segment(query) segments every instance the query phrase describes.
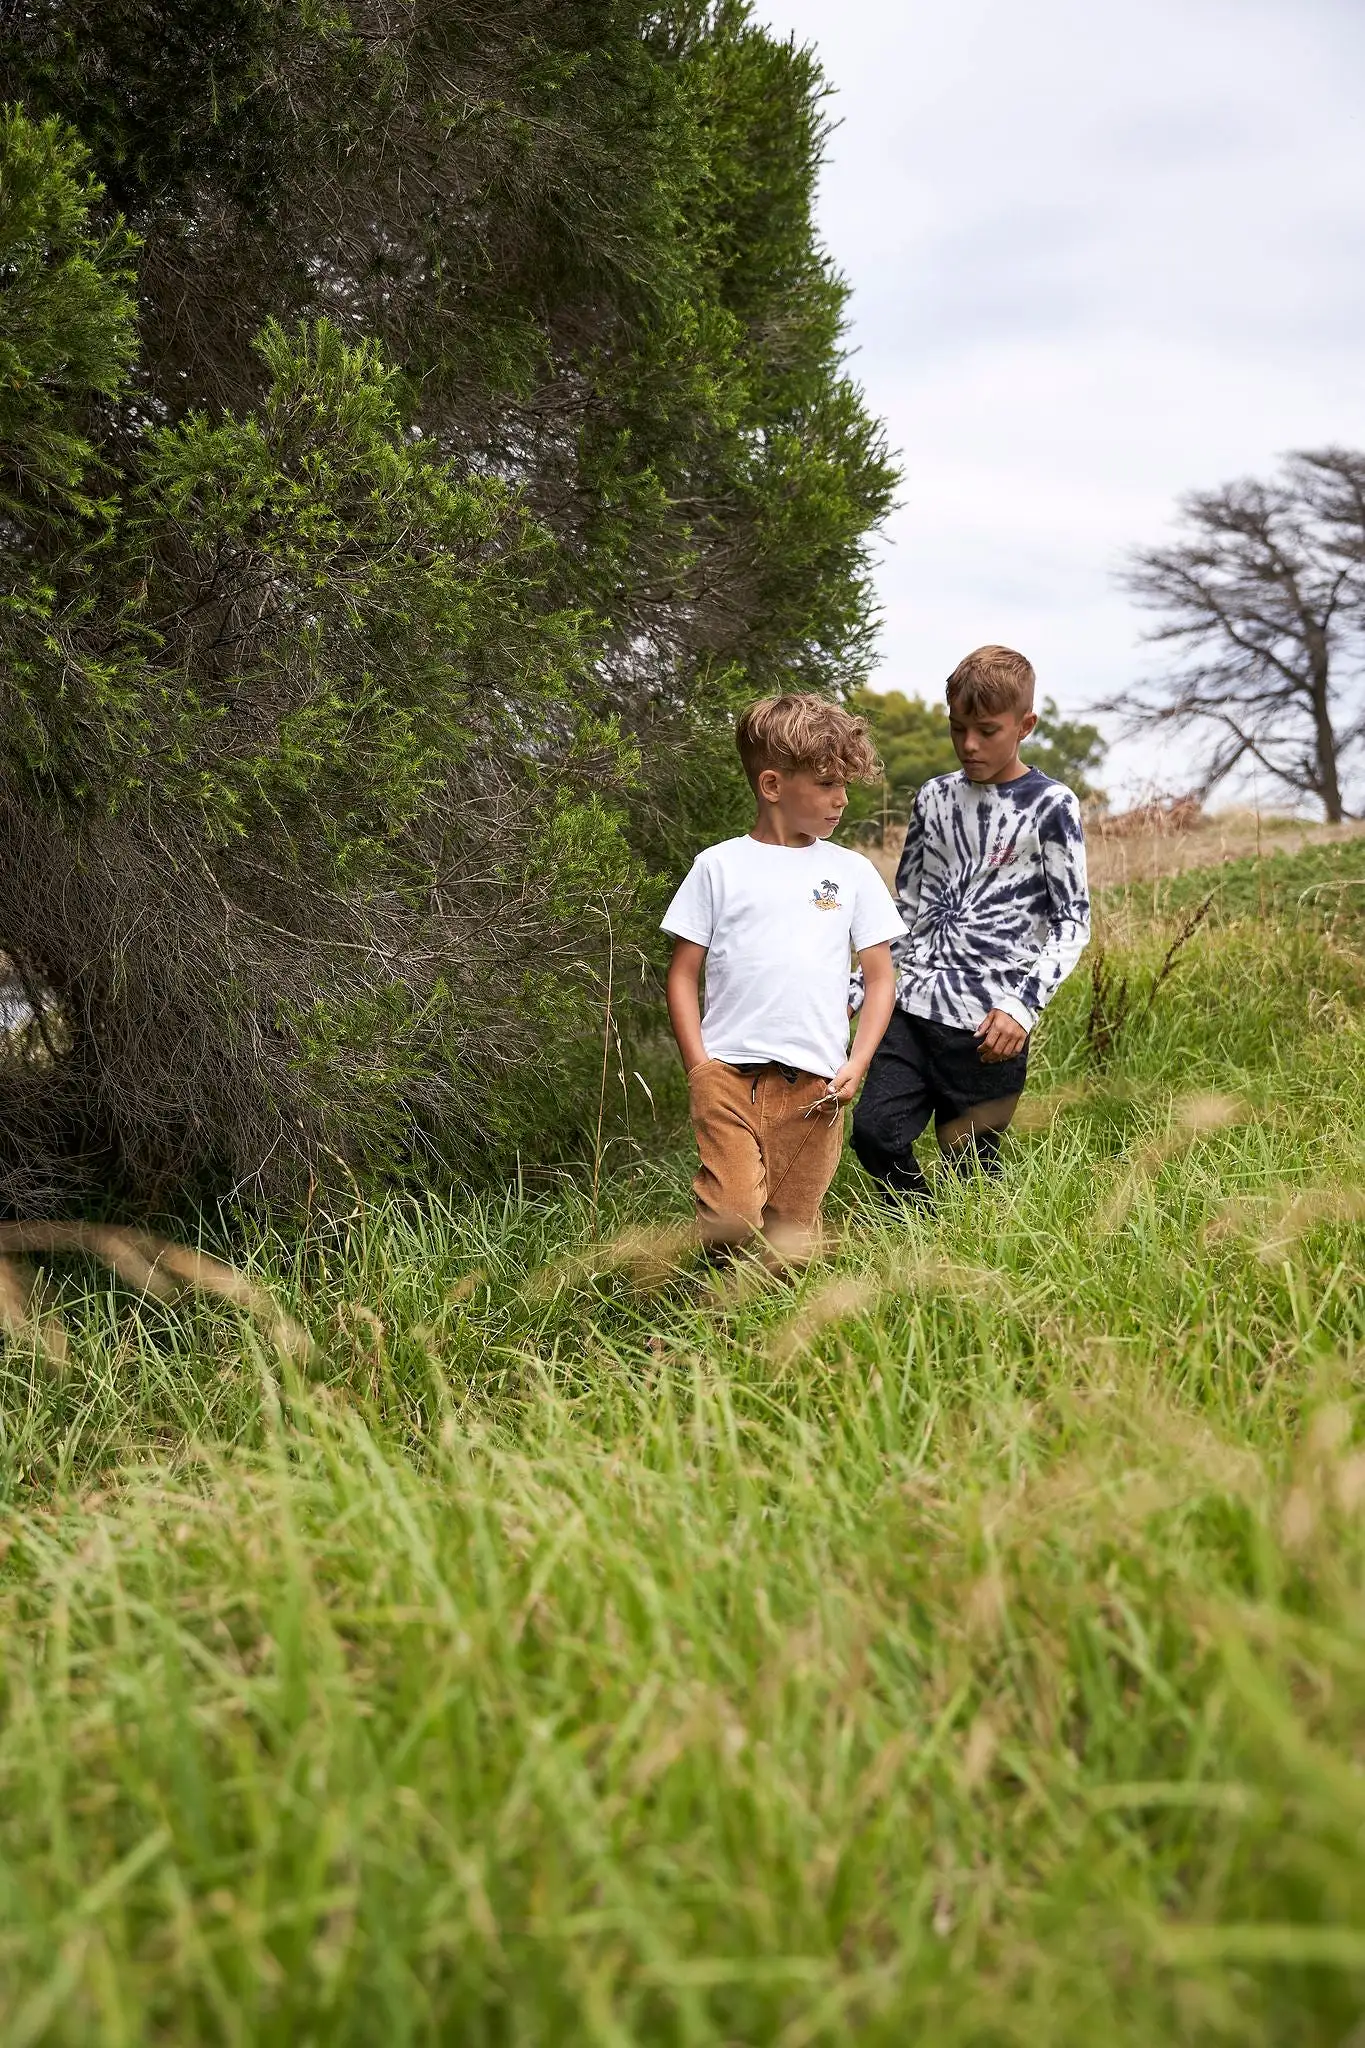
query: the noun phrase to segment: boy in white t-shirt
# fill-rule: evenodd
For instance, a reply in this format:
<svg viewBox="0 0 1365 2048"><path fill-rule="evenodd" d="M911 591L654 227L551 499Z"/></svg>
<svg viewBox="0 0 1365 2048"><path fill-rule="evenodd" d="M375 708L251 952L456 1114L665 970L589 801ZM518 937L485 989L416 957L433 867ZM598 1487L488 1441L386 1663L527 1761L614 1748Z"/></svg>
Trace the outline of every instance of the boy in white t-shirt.
<svg viewBox="0 0 1365 2048"><path fill-rule="evenodd" d="M843 816L849 779L875 780L880 770L865 721L814 695L791 694L755 702L739 720L736 742L758 806L753 831L701 852L661 922L676 941L667 980L669 1014L686 1073L701 1165L694 1184L702 1239L713 1245L741 1243L761 1232L779 1256L798 1256L817 1236L821 1203L837 1166L843 1142L843 1107L855 1096L894 1008L895 988L890 942L905 936L901 915L876 869L862 855L826 843ZM860 957L866 990L853 1049L849 1052L848 973L852 952ZM703 967L707 978L704 1015L699 988Z"/></svg>

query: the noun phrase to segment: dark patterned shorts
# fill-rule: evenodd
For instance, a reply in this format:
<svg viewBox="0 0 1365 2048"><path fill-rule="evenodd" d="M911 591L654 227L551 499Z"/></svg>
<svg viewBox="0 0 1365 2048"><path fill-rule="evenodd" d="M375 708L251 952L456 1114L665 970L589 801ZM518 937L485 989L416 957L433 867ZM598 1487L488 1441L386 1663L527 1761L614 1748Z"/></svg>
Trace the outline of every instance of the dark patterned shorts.
<svg viewBox="0 0 1365 2048"><path fill-rule="evenodd" d="M872 1063L853 1117L853 1148L866 1170L895 1191L920 1194L926 1187L912 1148L932 1119L940 1136L956 1144L973 1133L947 1133L945 1128L977 1111L981 1126L971 1145L972 1156L988 1168L994 1164L999 1132L1008 1122L1027 1077L1028 1047L1011 1059L993 1064L982 1059L975 1032L911 1016L897 1007Z"/></svg>

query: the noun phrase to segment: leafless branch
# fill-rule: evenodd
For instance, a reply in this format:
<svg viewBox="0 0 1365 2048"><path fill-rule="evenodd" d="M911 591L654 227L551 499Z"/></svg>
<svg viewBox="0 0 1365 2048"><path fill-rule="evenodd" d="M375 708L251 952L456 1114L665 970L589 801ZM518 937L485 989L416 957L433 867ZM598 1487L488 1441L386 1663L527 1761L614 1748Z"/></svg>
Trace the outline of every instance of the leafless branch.
<svg viewBox="0 0 1365 2048"><path fill-rule="evenodd" d="M1134 551L1121 581L1138 603L1157 616L1147 642L1171 651L1170 663L1137 692L1111 699L1100 708L1121 716L1129 733L1166 726L1207 731L1212 742L1197 769L1205 793L1251 758L1280 786L1318 800L1332 823L1345 816L1344 787L1365 733L1365 452L1332 449L1289 455L1276 482L1245 480L1182 501L1182 535L1169 546Z"/></svg>

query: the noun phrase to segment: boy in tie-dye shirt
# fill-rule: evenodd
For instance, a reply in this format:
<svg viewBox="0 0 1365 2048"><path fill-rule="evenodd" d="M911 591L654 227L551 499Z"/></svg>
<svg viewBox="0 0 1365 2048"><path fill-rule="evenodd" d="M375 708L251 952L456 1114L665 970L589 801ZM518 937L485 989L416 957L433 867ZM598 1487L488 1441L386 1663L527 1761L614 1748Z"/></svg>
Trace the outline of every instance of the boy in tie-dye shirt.
<svg viewBox="0 0 1365 2048"><path fill-rule="evenodd" d="M897 972L897 1008L870 1068L852 1123L854 1152L889 1196L923 1200L929 1189L912 1147L933 1118L939 1145L950 1161L997 1170L1000 1135L1011 1120L1026 1078L1029 1038L1038 1015L1075 965L1089 938L1089 900L1080 805L1070 788L1021 761L1019 750L1035 726L1033 669L1024 657L1006 648L984 646L961 663L947 684L951 736L962 769L925 783L916 796L896 880L905 936L892 945Z"/></svg>

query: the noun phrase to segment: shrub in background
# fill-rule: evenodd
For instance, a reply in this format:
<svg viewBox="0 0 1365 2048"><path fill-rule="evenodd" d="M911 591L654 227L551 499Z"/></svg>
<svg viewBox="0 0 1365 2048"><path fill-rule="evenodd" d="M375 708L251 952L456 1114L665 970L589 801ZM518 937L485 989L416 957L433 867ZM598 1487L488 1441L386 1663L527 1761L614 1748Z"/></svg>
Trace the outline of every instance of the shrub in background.
<svg viewBox="0 0 1365 2048"><path fill-rule="evenodd" d="M738 699L786 683L836 688L856 678L869 648L865 540L892 487L879 432L840 367L844 289L813 240L810 206L822 135L819 73L730 5L657 15L632 5L266 7L241 1L114 9L56 1L24 13L0 60L0 88L16 99L0 173L0 334L49 351L47 365L0 418L9 470L0 791L0 942L61 1014L50 1057L0 1080L11 1201L112 1170L137 1194L255 1185L278 1194L407 1169L467 1173L573 1131L608 919L623 942L672 871L740 814L729 722ZM81 325L34 284L65 266L89 300L85 352L62 339ZM17 207L16 164L33 188L36 149L49 200Z"/></svg>

